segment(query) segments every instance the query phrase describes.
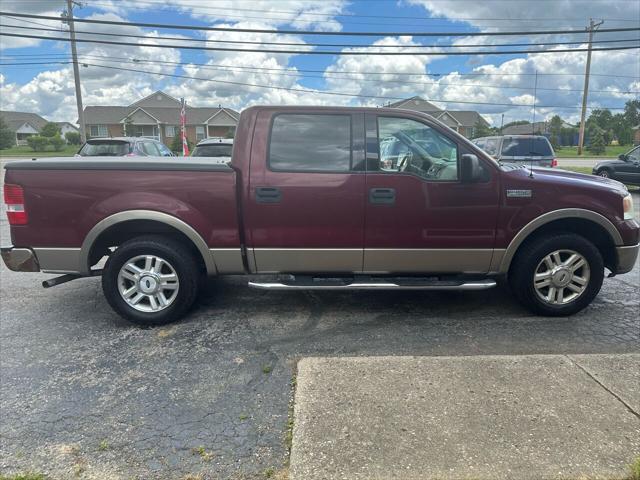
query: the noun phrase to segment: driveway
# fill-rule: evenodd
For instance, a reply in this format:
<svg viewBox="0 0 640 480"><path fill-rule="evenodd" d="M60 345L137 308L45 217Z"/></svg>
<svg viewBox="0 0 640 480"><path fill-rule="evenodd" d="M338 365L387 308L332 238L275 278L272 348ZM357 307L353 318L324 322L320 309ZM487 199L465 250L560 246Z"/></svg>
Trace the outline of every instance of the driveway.
<svg viewBox="0 0 640 480"><path fill-rule="evenodd" d="M286 436L295 360L305 356L449 355L625 353L640 351L640 326L638 322L640 271L638 264L632 273L606 280L601 293L588 309L571 318L544 318L532 316L513 301L504 287L482 292L266 292L248 289L243 276L211 280L192 314L184 322L161 328L142 329L129 325L113 313L102 296L99 278L83 279L45 290L38 284L49 275L16 273L0 269L1 310L0 315L0 472L33 471L48 473L54 478L177 479L202 473L202 478L260 479L285 469L288 455ZM1 212L0 236L3 244L9 243L5 211ZM637 209L640 196L634 194Z"/></svg>

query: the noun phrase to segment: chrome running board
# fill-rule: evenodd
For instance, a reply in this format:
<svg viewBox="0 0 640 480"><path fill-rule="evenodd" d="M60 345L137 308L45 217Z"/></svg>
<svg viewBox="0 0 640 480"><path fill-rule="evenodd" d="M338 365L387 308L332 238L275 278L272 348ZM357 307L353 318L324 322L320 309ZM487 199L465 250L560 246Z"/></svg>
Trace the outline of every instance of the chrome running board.
<svg viewBox="0 0 640 480"><path fill-rule="evenodd" d="M398 283L386 281L377 282L373 281L362 282L354 281L350 283L325 283L321 282L305 283L257 282L249 281L248 286L256 289L275 290L465 290L469 291L476 290L484 290L492 288L496 286L496 281L492 279L477 280L459 282L451 281L438 281L407 283Z"/></svg>

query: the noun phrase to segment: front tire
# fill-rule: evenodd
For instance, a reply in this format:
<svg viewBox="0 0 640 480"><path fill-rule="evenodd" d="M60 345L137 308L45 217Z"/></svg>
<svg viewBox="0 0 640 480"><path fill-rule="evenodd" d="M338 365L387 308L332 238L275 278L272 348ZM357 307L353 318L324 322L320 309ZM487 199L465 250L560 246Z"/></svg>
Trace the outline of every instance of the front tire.
<svg viewBox="0 0 640 480"><path fill-rule="evenodd" d="M518 253L510 271L510 282L515 297L526 307L534 313L546 316L567 316L579 312L591 303L600 290L604 277L604 263L599 250L589 241L583 237L575 234L555 234L547 238L538 238L526 243Z"/></svg>
<svg viewBox="0 0 640 480"><path fill-rule="evenodd" d="M600 176L604 178L612 178L611 171L606 168L603 168L597 172L598 176Z"/></svg>
<svg viewBox="0 0 640 480"><path fill-rule="evenodd" d="M178 241L160 236L146 236L133 239L119 246L109 258L103 270L102 281L103 292L110 306L125 319L140 325L160 325L172 322L184 316L193 304L198 292L199 284L199 271L197 263L192 253Z"/></svg>

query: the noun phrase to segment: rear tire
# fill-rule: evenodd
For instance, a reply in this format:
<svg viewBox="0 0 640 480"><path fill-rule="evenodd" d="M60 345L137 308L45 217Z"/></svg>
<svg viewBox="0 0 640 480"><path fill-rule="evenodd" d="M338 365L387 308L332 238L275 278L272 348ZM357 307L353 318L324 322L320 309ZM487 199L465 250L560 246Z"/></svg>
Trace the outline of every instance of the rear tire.
<svg viewBox="0 0 640 480"><path fill-rule="evenodd" d="M176 321L185 315L193 304L198 292L200 274L196 260L191 252L178 241L162 236L144 236L130 240L119 246L106 262L102 277L103 292L110 306L122 317L139 325L160 325Z"/></svg>
<svg viewBox="0 0 640 480"><path fill-rule="evenodd" d="M518 253L510 270L509 278L513 293L520 303L536 314L547 316L566 316L574 314L588 306L599 292L604 278L604 263L599 250L589 241L583 237L575 234L561 233L545 238L537 238L524 245Z"/></svg>

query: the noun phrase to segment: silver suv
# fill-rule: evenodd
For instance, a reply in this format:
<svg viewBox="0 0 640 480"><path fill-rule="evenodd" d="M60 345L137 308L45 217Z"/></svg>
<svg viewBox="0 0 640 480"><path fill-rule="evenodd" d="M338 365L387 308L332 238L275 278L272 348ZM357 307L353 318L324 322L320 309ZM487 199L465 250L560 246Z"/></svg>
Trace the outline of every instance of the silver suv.
<svg viewBox="0 0 640 480"><path fill-rule="evenodd" d="M554 151L548 139L544 136L526 135L507 135L503 136L496 136L476 138L472 140L474 144L492 156L497 160L502 163L531 164L538 167L557 167L557 162Z"/></svg>

